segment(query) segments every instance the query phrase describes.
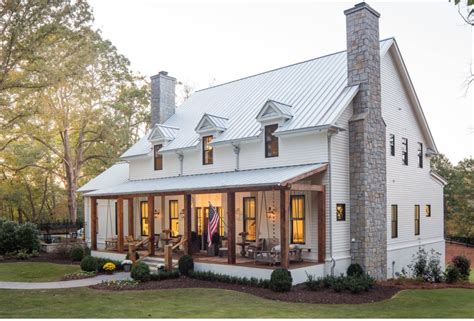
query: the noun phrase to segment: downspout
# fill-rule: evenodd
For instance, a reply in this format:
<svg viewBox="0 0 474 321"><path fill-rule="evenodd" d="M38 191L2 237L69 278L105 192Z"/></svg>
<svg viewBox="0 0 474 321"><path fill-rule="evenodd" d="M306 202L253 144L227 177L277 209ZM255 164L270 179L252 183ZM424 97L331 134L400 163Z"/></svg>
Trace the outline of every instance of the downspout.
<svg viewBox="0 0 474 321"><path fill-rule="evenodd" d="M180 162L180 171L179 176L182 176L183 174L183 166L184 154L181 152L177 152L178 158Z"/></svg>
<svg viewBox="0 0 474 321"><path fill-rule="evenodd" d="M240 150L240 146L233 143L232 142L233 149L236 156L236 160L235 171L238 171L240 166Z"/></svg>
<svg viewBox="0 0 474 321"><path fill-rule="evenodd" d="M336 262L333 256L333 240L332 233L333 235L332 226L333 217L332 213L333 209L332 202L332 173L331 168L332 170L331 153L331 138L334 133L335 131L328 130L327 140L328 148L328 171L329 199L329 247L331 267L331 275L334 276L334 271L336 264ZM338 131L335 132L336 134Z"/></svg>

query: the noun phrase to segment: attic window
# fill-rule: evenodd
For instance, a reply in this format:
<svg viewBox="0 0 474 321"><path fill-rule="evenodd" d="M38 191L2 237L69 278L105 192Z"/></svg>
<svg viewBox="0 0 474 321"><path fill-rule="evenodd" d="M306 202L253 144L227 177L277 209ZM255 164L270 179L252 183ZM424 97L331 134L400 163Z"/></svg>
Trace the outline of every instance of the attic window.
<svg viewBox="0 0 474 321"><path fill-rule="evenodd" d="M156 144L158 145L154 145L154 169L155 171L164 169L163 168L163 157L159 152L159 151L162 147L162 144Z"/></svg>
<svg viewBox="0 0 474 321"><path fill-rule="evenodd" d="M209 144L212 142L213 138L212 134L211 136L204 136L202 139L202 143L203 161L203 165L206 165L213 164L213 147Z"/></svg>
<svg viewBox="0 0 474 321"><path fill-rule="evenodd" d="M279 144L278 137L274 136L274 132L277 130L278 126L277 124L273 124L275 125L271 125L265 126L265 156L266 158L273 157L277 157L279 154Z"/></svg>

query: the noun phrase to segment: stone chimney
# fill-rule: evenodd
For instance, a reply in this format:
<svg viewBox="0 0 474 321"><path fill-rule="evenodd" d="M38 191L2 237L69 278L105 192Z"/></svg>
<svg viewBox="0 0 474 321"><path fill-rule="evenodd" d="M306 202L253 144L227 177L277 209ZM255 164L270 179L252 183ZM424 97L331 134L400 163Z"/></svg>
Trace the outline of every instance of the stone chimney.
<svg viewBox="0 0 474 321"><path fill-rule="evenodd" d="M175 112L176 105L175 104L175 94L176 78L170 77L166 71L161 71L156 75L151 77L151 125L152 129L156 124L161 124L171 117Z"/></svg>
<svg viewBox="0 0 474 321"><path fill-rule="evenodd" d="M359 85L359 91L353 101L353 116L349 123L350 159L350 221L351 255L352 263L358 263L372 276L378 279L386 279L387 269L387 238L386 173L386 141L385 124L382 118L381 109L381 85L379 35L379 13L365 3L360 3L345 11L346 18L348 86Z"/></svg>

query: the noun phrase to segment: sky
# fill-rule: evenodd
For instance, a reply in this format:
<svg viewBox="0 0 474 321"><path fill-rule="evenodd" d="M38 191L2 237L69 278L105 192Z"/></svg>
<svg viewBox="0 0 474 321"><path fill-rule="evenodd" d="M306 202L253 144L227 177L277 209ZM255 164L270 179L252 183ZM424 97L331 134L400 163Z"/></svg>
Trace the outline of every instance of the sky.
<svg viewBox="0 0 474 321"><path fill-rule="evenodd" d="M111 0L89 0L95 15L95 24L102 32L103 37L111 41L131 62L131 68L148 78L162 70L168 71L170 75L199 89L346 49L345 17L342 12L358 2L326 1L271 1L267 0L243 1L207 1ZM447 1L404 2L367 1L380 15L380 39L395 36L439 151L446 154L453 163L473 155L474 145L474 127L473 98L474 86L467 92L466 82L473 58L473 37L472 28L464 23L453 4Z"/></svg>

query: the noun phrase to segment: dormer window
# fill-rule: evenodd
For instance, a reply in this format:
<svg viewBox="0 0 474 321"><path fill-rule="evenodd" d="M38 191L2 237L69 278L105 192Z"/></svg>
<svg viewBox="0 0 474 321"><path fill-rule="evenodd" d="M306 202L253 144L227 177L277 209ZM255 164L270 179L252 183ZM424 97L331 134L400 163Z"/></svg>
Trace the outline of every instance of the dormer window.
<svg viewBox="0 0 474 321"><path fill-rule="evenodd" d="M278 127L278 126L279 125L275 124L273 125L269 125L265 126L265 156L266 158L273 157L277 157L279 154L279 139L274 134Z"/></svg>
<svg viewBox="0 0 474 321"><path fill-rule="evenodd" d="M208 136L206 136L202 137L202 149L203 165L206 165L213 164L213 148L210 143L211 143L213 139L212 135Z"/></svg>
<svg viewBox="0 0 474 321"><path fill-rule="evenodd" d="M159 152L159 151L162 147L162 144L157 144L159 145L154 145L154 169L155 171L164 169L163 168L163 157Z"/></svg>

